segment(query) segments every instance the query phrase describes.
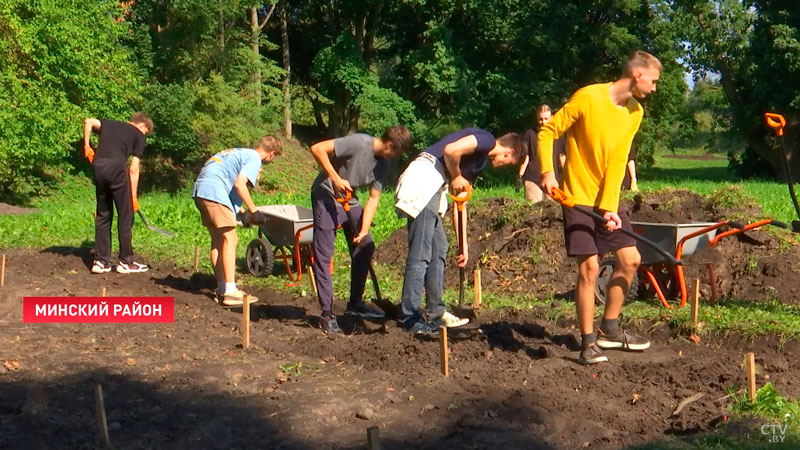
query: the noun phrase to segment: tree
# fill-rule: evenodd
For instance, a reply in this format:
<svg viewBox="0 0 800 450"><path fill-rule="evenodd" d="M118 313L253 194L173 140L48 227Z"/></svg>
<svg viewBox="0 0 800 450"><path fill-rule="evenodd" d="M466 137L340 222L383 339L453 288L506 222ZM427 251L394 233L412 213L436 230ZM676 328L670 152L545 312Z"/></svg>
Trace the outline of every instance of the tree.
<svg viewBox="0 0 800 450"><path fill-rule="evenodd" d="M88 116L127 120L139 96L142 80L131 53L119 45L130 29L122 17L122 10L113 2L88 2L73 0L31 2L19 0L1 0L0 5L0 54L4 62L0 72L0 142L0 198L23 200L39 188L48 170L77 155L79 146L71 144L81 137L83 119Z"/></svg>

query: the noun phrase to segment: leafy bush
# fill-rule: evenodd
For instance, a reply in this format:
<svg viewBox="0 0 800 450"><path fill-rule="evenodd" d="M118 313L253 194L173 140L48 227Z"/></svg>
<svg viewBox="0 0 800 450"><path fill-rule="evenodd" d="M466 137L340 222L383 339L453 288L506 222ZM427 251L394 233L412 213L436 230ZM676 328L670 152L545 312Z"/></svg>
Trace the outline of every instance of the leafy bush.
<svg viewBox="0 0 800 450"><path fill-rule="evenodd" d="M0 119L4 125L0 131L0 199L25 200L44 184L46 170L65 163L79 152L83 120L86 116L127 119L140 89L141 81L129 52L118 44L128 30L126 22L118 20L121 11L115 2L86 2L75 0L33 2L7 0L0 3L0 59L4 60L0 73Z"/></svg>

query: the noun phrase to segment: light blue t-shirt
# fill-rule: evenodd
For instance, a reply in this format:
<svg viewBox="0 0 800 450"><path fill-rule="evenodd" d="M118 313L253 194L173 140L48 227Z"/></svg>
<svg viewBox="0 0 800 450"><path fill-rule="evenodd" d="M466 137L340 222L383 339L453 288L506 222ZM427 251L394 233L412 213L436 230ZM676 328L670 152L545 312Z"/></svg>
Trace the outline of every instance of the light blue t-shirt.
<svg viewBox="0 0 800 450"><path fill-rule="evenodd" d="M216 202L226 206L236 213L241 206L243 201L234 187L234 183L239 174L243 173L251 184L255 186L262 162L257 151L249 148L235 148L219 152L208 160L201 171L194 185L193 196Z"/></svg>

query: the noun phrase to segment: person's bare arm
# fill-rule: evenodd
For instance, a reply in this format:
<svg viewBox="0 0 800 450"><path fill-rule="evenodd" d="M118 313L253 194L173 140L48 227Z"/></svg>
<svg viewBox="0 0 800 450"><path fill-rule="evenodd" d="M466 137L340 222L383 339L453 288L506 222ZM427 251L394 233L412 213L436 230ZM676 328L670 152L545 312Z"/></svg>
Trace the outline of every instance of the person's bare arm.
<svg viewBox="0 0 800 450"><path fill-rule="evenodd" d="M138 211L138 185L140 173L140 158L136 156L133 156L130 163L129 172L131 186L131 190L134 206L134 211Z"/></svg>
<svg viewBox="0 0 800 450"><path fill-rule="evenodd" d="M529 159L530 159L529 155L526 155L522 163L518 172L518 177L522 177L524 174L526 170L529 163Z"/></svg>
<svg viewBox="0 0 800 450"><path fill-rule="evenodd" d="M239 173L239 174L234 182L234 187L240 196L243 201L243 203L251 214L255 214L257 211L256 205L254 203L250 194L247 186L248 180L247 176L243 173Z"/></svg>
<svg viewBox="0 0 800 450"><path fill-rule="evenodd" d="M631 192L638 192L638 182L635 165L635 161L632 159L628 161L627 166L631 182Z"/></svg>
<svg viewBox="0 0 800 450"><path fill-rule="evenodd" d="M477 138L473 135L468 135L456 141L446 145L444 149L444 162L450 177L451 191L458 193L468 190L470 183L461 175L460 166L461 157L474 153L478 145Z"/></svg>
<svg viewBox="0 0 800 450"><path fill-rule="evenodd" d="M311 146L310 150L313 156L319 165L332 181L334 188L337 192L342 193L353 190L348 180L342 179L334 168L330 160L330 155L333 155L335 150L334 139L330 139L315 144Z"/></svg>
<svg viewBox="0 0 800 450"><path fill-rule="evenodd" d="M101 127L101 123L98 119L92 118L88 118L84 120L84 146L90 146L90 136L93 131L99 131Z"/></svg>
<svg viewBox="0 0 800 450"><path fill-rule="evenodd" d="M359 244L368 234L377 209L379 202L381 191L376 189L371 189L369 197L364 207L362 215L362 222L360 230L353 240L354 244Z"/></svg>

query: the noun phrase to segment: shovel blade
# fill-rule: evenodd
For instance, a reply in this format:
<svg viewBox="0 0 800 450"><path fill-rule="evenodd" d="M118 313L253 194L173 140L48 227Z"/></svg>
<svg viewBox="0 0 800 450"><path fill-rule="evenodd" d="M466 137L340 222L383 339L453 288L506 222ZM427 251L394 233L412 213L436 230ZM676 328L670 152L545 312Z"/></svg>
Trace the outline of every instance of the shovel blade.
<svg viewBox="0 0 800 450"><path fill-rule="evenodd" d="M380 308L384 312L386 319L397 320L403 319L402 318L401 306L395 304L389 300L384 298L378 299L372 299L372 302Z"/></svg>
<svg viewBox="0 0 800 450"><path fill-rule="evenodd" d="M476 320L477 316L473 307L469 306L454 305L450 305L451 310L454 315L461 318L469 319L471 323Z"/></svg>

